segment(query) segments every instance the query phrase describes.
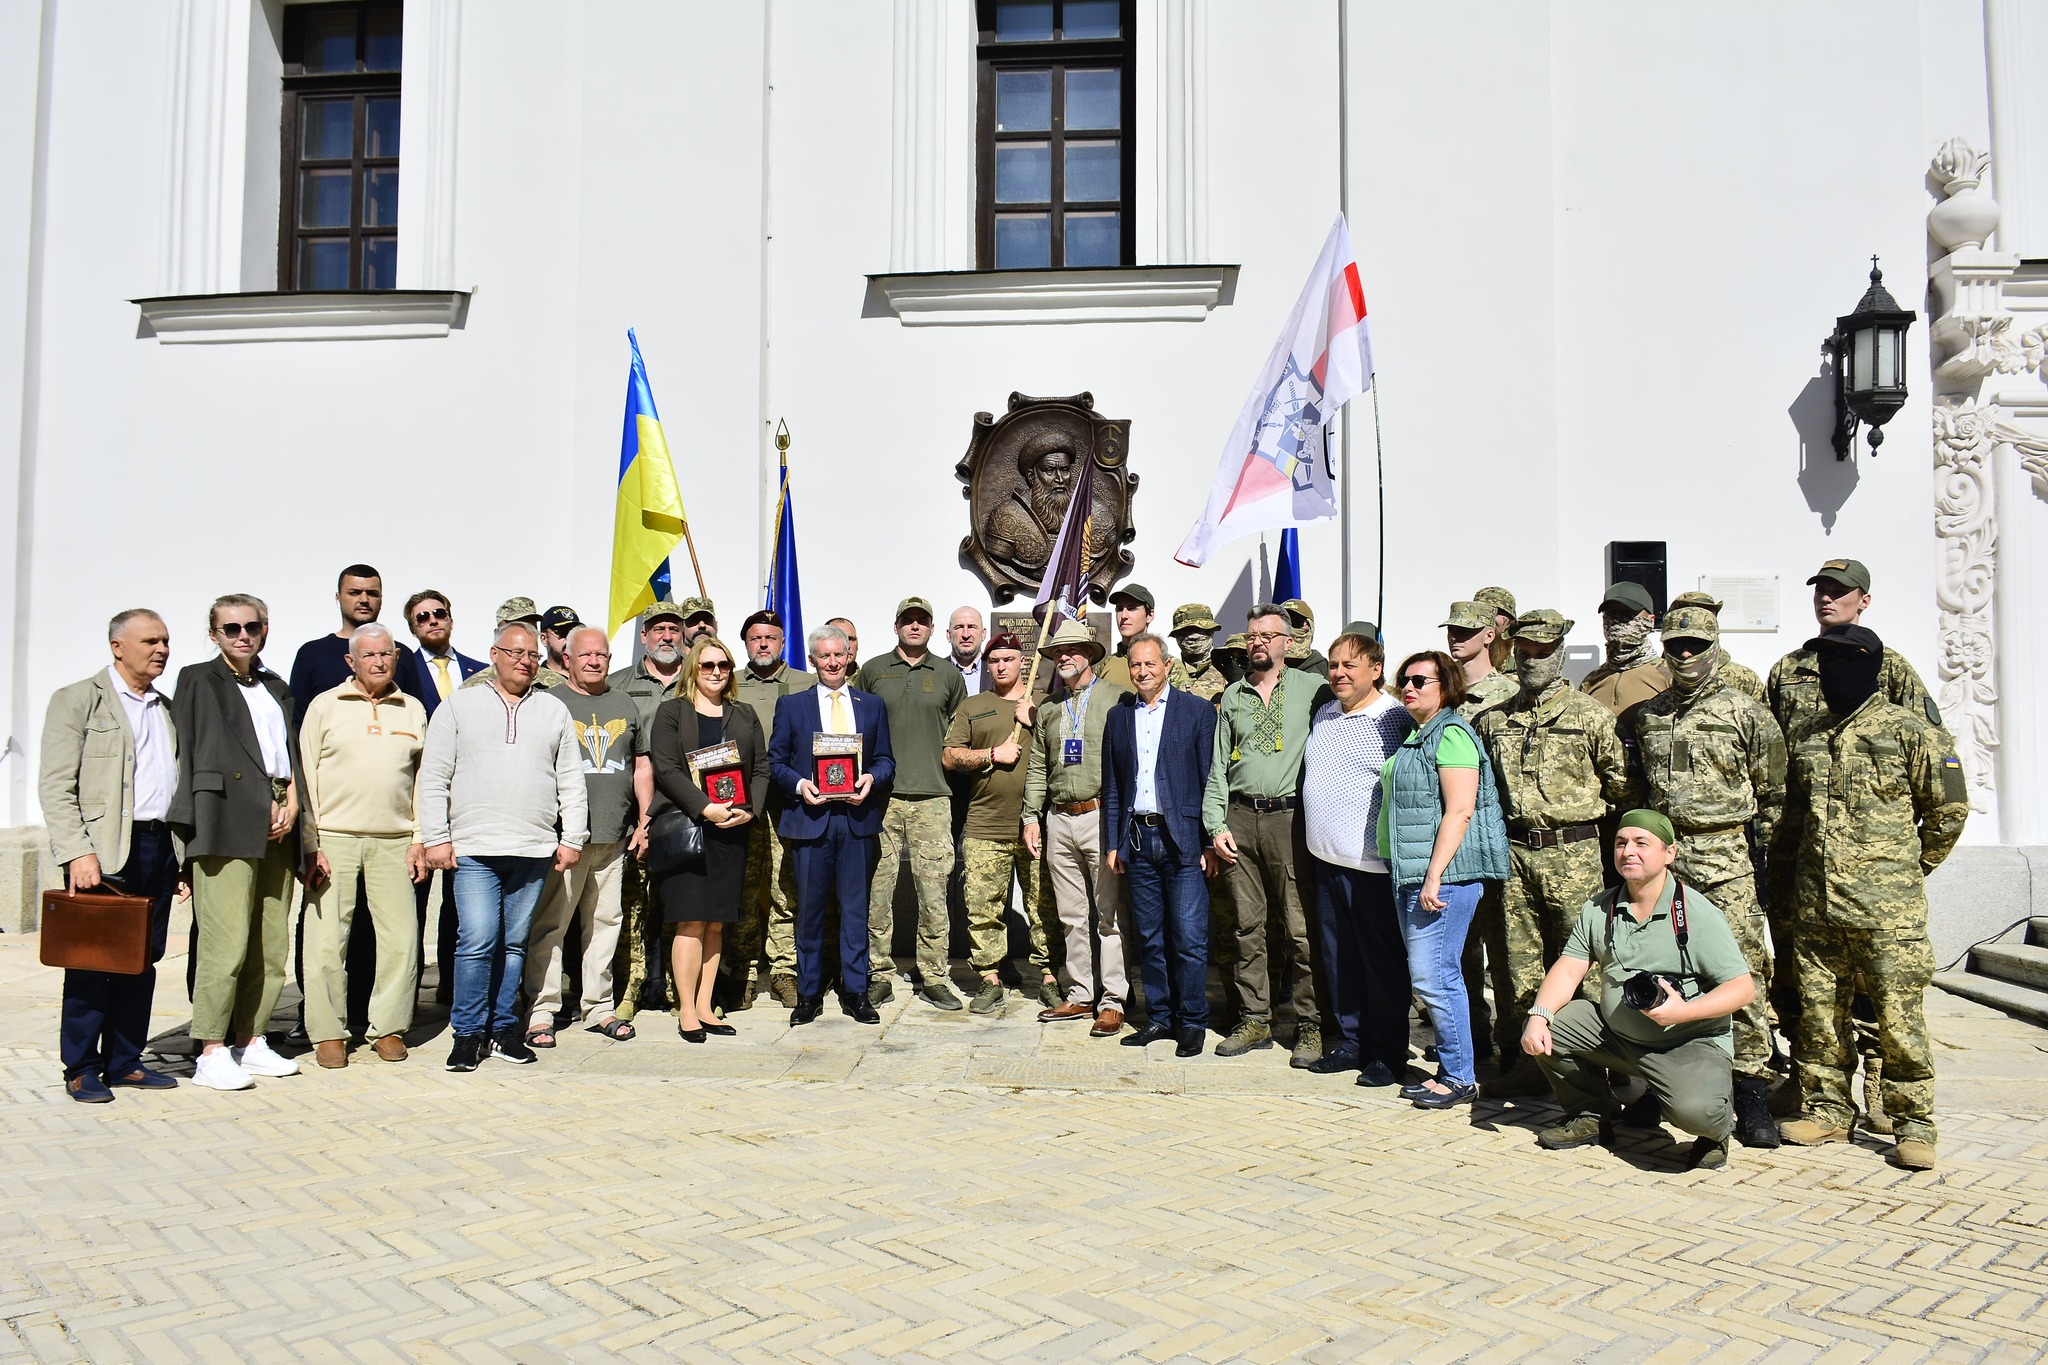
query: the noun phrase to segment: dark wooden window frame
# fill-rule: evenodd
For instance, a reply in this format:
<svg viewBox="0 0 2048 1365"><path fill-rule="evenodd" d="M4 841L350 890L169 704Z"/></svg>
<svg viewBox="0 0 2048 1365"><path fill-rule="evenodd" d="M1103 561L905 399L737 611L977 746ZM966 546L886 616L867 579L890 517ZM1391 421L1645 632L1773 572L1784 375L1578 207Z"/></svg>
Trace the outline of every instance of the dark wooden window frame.
<svg viewBox="0 0 2048 1365"><path fill-rule="evenodd" d="M1055 0L1055 37L1052 41L998 42L995 36L995 0L977 0L978 36L977 56L978 78L976 149L976 250L978 269L996 270L995 257L995 156L998 142L1045 142L1049 143L1051 200L1037 203L1003 203L1000 212L1046 212L1050 221L1049 269L1090 269L1064 265L1065 213L1109 206L1106 201L1065 201L1065 73L1069 68L1119 69L1120 127L1115 130L1083 130L1075 136L1089 141L1113 138L1119 143L1119 266L1135 263L1135 26L1135 0L1120 0L1119 39L1066 40L1059 37L1064 1ZM996 76L1000 71L1041 70L1052 72L1050 128L1042 131L996 132Z"/></svg>
<svg viewBox="0 0 2048 1365"><path fill-rule="evenodd" d="M366 157L368 98L376 96L401 96L401 70L365 71L370 11L394 7L389 0L345 0L341 3L287 6L284 12L279 243L279 291L303 292L298 279L301 242L308 238L333 238L344 234L344 229L299 227L300 170L348 167L351 172L348 279L350 288L362 287L365 238L396 240L396 225L366 229L363 223L368 170L399 167L399 156ZM305 18L342 10L353 10L357 18L355 71L340 73L306 73L303 67ZM303 100L307 97L352 97L351 157L345 159L304 158L301 154Z"/></svg>

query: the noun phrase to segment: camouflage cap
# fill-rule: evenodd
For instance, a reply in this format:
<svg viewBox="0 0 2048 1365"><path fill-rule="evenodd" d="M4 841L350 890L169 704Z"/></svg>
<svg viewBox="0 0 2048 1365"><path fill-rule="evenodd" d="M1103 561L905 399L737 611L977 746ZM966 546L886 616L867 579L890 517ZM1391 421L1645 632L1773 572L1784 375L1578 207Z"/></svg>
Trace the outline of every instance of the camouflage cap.
<svg viewBox="0 0 2048 1365"><path fill-rule="evenodd" d="M900 623L908 613L922 612L929 623L934 617L933 608L928 600L918 596L911 596L901 600L897 605L893 619L895 623Z"/></svg>
<svg viewBox="0 0 2048 1365"><path fill-rule="evenodd" d="M1871 590L1871 573L1862 562L1852 559L1831 559L1821 565L1814 575L1806 581L1809 585L1816 584L1825 579L1836 581L1852 588L1867 592Z"/></svg>
<svg viewBox="0 0 2048 1365"><path fill-rule="evenodd" d="M1668 610L1662 621L1661 632L1665 639L1692 639L1713 642L1718 641L1719 632L1718 619L1711 610L1700 606L1682 606Z"/></svg>
<svg viewBox="0 0 2048 1365"><path fill-rule="evenodd" d="M1219 648L1222 650L1244 652L1248 649L1248 642L1246 633L1240 632L1229 636Z"/></svg>
<svg viewBox="0 0 2048 1365"><path fill-rule="evenodd" d="M706 616L716 620L716 610L711 598L700 596L685 598L679 605L681 619L686 622L699 615Z"/></svg>
<svg viewBox="0 0 2048 1365"><path fill-rule="evenodd" d="M1718 615L1725 603L1702 591L1689 591L1672 598L1668 604L1668 609L1687 608L1702 608Z"/></svg>
<svg viewBox="0 0 2048 1365"><path fill-rule="evenodd" d="M1280 604L1289 617L1295 619L1297 625L1313 625L1315 618L1314 612L1304 600L1294 597Z"/></svg>
<svg viewBox="0 0 2048 1365"><path fill-rule="evenodd" d="M1625 580L1608 585L1599 605L1603 611L1610 605L1618 605L1638 613L1656 611L1649 591L1640 584Z"/></svg>
<svg viewBox="0 0 2048 1365"><path fill-rule="evenodd" d="M1556 643L1562 641L1569 633L1575 622L1550 609L1538 609L1519 615L1510 632L1512 639L1521 640L1525 639L1535 643Z"/></svg>
<svg viewBox="0 0 2048 1365"><path fill-rule="evenodd" d="M657 620L668 619L681 623L685 618L683 611L673 602L662 600L653 604L643 611L639 619L643 631Z"/></svg>
<svg viewBox="0 0 2048 1365"><path fill-rule="evenodd" d="M1177 607L1173 613L1171 635L1190 629L1214 631L1220 628L1207 604L1189 603Z"/></svg>
<svg viewBox="0 0 2048 1365"><path fill-rule="evenodd" d="M1471 600L1483 603L1492 607L1496 613L1508 616L1511 620L1517 616L1516 600L1513 594L1503 587L1489 586L1475 592Z"/></svg>
<svg viewBox="0 0 2048 1365"><path fill-rule="evenodd" d="M1452 603L1446 619L1440 623L1442 627L1476 631L1492 628L1496 625L1496 614L1490 606L1477 601L1467 600Z"/></svg>
<svg viewBox="0 0 2048 1365"><path fill-rule="evenodd" d="M1141 584L1132 583L1119 586L1109 594L1108 601L1114 605L1121 597L1142 604L1148 611L1156 611L1156 601L1151 591Z"/></svg>
<svg viewBox="0 0 2048 1365"><path fill-rule="evenodd" d="M502 626L518 621L531 621L537 623L541 614L532 598L523 596L506 599L496 611L496 624Z"/></svg>

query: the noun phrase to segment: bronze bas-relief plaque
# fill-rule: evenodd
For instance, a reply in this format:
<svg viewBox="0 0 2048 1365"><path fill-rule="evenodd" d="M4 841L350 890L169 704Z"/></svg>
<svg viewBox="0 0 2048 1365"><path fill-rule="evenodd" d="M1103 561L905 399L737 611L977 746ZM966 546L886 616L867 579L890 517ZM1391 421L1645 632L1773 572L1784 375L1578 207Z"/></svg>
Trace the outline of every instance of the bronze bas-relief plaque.
<svg viewBox="0 0 2048 1365"><path fill-rule="evenodd" d="M1063 398L1033 397L1013 392L1002 417L977 412L968 451L955 467L970 505L970 532L961 545L962 556L984 577L997 603L1038 591L1071 495L1079 485L1093 503L1087 547L1088 596L1103 603L1112 584L1134 565L1126 545L1135 537L1130 510L1138 479L1127 467L1129 420L1109 419L1094 411L1090 392Z"/></svg>

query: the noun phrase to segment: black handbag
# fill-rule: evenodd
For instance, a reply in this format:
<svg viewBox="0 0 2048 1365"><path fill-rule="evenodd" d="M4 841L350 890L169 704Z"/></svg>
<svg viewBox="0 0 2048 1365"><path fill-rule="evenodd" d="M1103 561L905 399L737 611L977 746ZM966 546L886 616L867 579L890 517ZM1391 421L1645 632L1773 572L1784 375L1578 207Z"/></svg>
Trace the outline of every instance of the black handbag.
<svg viewBox="0 0 2048 1365"><path fill-rule="evenodd" d="M650 879L658 880L684 872L701 869L704 863L704 826L680 807L671 807L655 817L649 824L646 864Z"/></svg>

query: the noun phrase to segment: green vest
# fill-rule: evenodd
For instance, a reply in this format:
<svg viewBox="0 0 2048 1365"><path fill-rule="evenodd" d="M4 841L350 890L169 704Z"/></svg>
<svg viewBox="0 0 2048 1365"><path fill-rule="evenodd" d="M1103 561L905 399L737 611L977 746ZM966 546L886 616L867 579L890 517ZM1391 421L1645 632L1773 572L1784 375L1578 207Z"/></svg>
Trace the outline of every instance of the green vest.
<svg viewBox="0 0 2048 1365"><path fill-rule="evenodd" d="M1390 864L1396 888L1420 886L1425 880L1445 807L1435 756L1444 730L1452 725L1465 731L1481 757L1473 820L1442 876L1443 884L1506 879L1510 872L1508 842L1489 754L1470 724L1453 710L1445 708L1426 725L1410 734L1395 753L1391 787L1381 798L1388 803Z"/></svg>

